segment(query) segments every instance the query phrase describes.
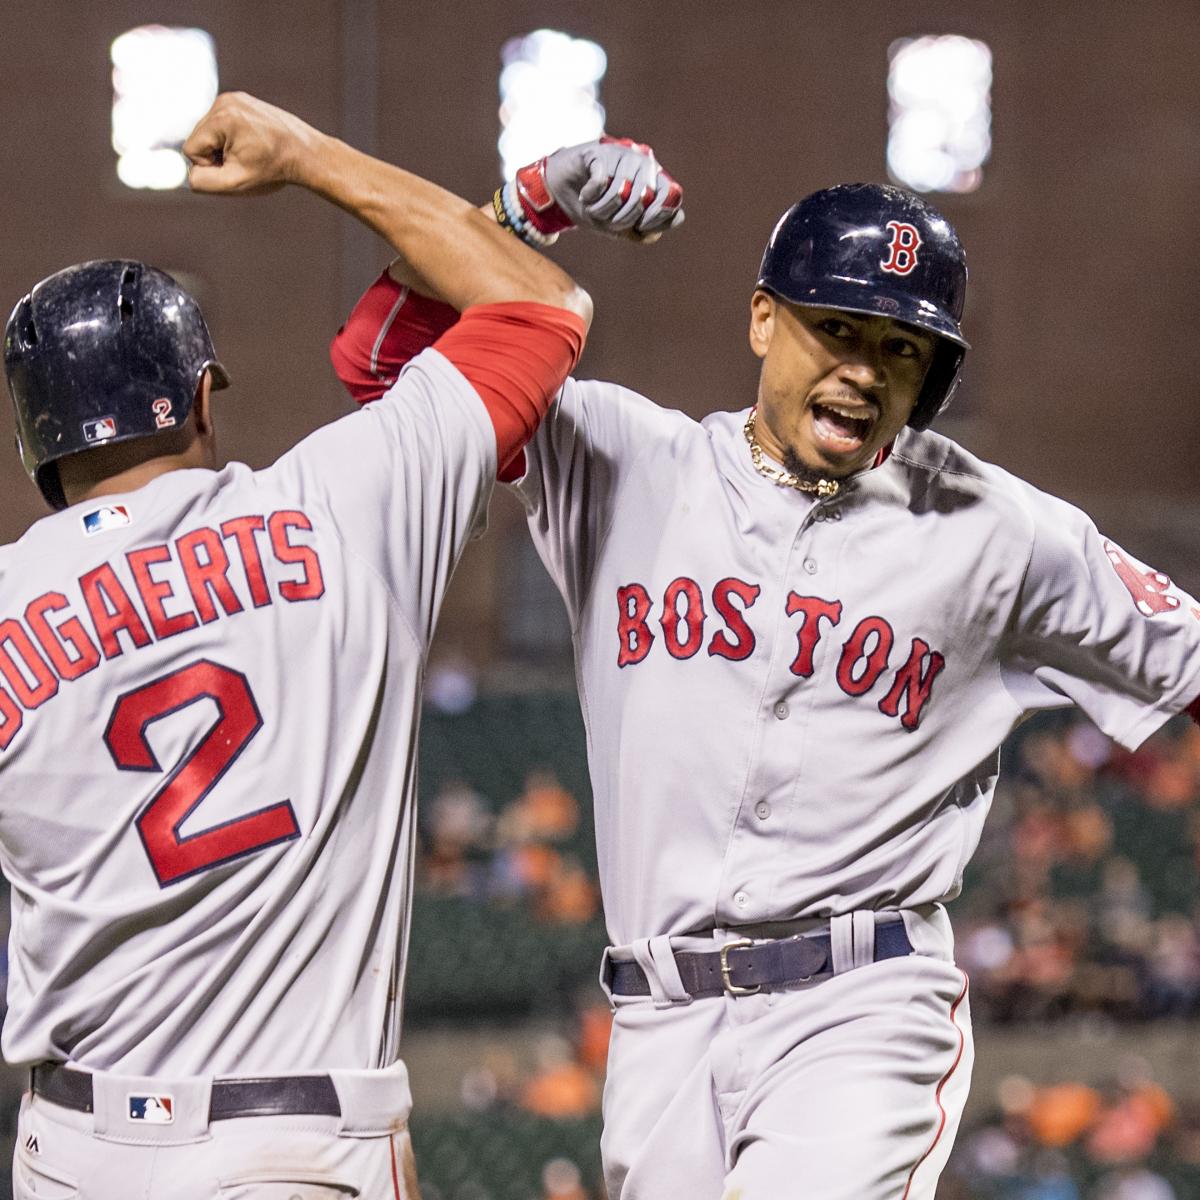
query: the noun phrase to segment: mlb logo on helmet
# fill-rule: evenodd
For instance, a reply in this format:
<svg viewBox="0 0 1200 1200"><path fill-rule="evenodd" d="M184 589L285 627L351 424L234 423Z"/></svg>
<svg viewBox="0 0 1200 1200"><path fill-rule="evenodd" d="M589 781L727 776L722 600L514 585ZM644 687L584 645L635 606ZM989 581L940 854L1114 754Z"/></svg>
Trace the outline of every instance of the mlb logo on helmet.
<svg viewBox="0 0 1200 1200"><path fill-rule="evenodd" d="M116 437L117 429L115 417L109 416L83 422L82 429L85 440L90 443L103 441Z"/></svg>
<svg viewBox="0 0 1200 1200"><path fill-rule="evenodd" d="M129 525L132 520L126 505L106 505L85 513L82 517L82 521L84 533L89 536L111 529Z"/></svg>
<svg viewBox="0 0 1200 1200"><path fill-rule="evenodd" d="M131 1094L127 1096L128 1102L127 1116L129 1121L160 1125L172 1124L174 1119L174 1102L172 1094L139 1095Z"/></svg>

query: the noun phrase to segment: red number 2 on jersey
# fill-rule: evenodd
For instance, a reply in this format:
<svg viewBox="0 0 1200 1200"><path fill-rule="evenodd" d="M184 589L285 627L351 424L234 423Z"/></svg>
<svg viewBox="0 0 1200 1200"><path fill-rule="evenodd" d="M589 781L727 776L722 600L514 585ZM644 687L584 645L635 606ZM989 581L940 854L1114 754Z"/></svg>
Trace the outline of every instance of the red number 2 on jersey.
<svg viewBox="0 0 1200 1200"><path fill-rule="evenodd" d="M206 697L215 702L219 716L192 751L171 770L169 777L138 816L136 824L160 886L300 835L291 804L285 801L183 837L179 827L198 806L262 726L262 719L244 675L208 660L200 660L119 697L103 737L119 770L163 772L146 738L146 729L154 722Z"/></svg>

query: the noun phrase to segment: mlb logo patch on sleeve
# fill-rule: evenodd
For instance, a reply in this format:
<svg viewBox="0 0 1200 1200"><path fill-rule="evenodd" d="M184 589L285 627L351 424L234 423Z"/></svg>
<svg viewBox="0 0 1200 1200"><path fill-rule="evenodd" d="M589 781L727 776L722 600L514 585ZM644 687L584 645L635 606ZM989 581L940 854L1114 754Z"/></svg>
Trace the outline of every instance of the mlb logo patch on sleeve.
<svg viewBox="0 0 1200 1200"><path fill-rule="evenodd" d="M85 421L82 425L82 431L86 442L101 442L115 437L117 432L116 418L111 416Z"/></svg>
<svg viewBox="0 0 1200 1200"><path fill-rule="evenodd" d="M172 1094L139 1095L129 1094L127 1115L129 1121L149 1124L164 1125L174 1123L174 1103Z"/></svg>
<svg viewBox="0 0 1200 1200"><path fill-rule="evenodd" d="M83 532L88 536L116 528L127 526L131 523L131 518L128 508L124 505L106 505L86 512L82 517Z"/></svg>

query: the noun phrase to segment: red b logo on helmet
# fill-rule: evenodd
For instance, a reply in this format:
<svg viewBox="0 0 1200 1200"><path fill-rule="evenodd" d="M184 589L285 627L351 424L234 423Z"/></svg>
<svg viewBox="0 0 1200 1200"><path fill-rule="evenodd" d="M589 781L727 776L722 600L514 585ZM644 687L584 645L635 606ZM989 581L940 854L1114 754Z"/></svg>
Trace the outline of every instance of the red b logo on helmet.
<svg viewBox="0 0 1200 1200"><path fill-rule="evenodd" d="M918 229L909 223L893 220L888 222L886 227L893 232L889 247L889 257L880 263L882 270L899 275L908 275L917 265L917 251L922 243Z"/></svg>

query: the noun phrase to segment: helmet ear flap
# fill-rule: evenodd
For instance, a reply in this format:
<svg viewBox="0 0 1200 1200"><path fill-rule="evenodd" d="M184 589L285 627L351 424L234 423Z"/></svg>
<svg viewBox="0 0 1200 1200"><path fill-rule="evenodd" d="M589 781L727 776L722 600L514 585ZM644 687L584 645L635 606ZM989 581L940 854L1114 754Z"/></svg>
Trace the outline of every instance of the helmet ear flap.
<svg viewBox="0 0 1200 1200"><path fill-rule="evenodd" d="M44 498L51 507L57 511L67 507L67 500L62 488L57 461L53 461L38 467L35 474L35 481Z"/></svg>
<svg viewBox="0 0 1200 1200"><path fill-rule="evenodd" d="M912 428L919 431L927 429L948 404L960 382L962 362L965 356L965 348L945 339L939 339L935 352L913 411L907 424Z"/></svg>

